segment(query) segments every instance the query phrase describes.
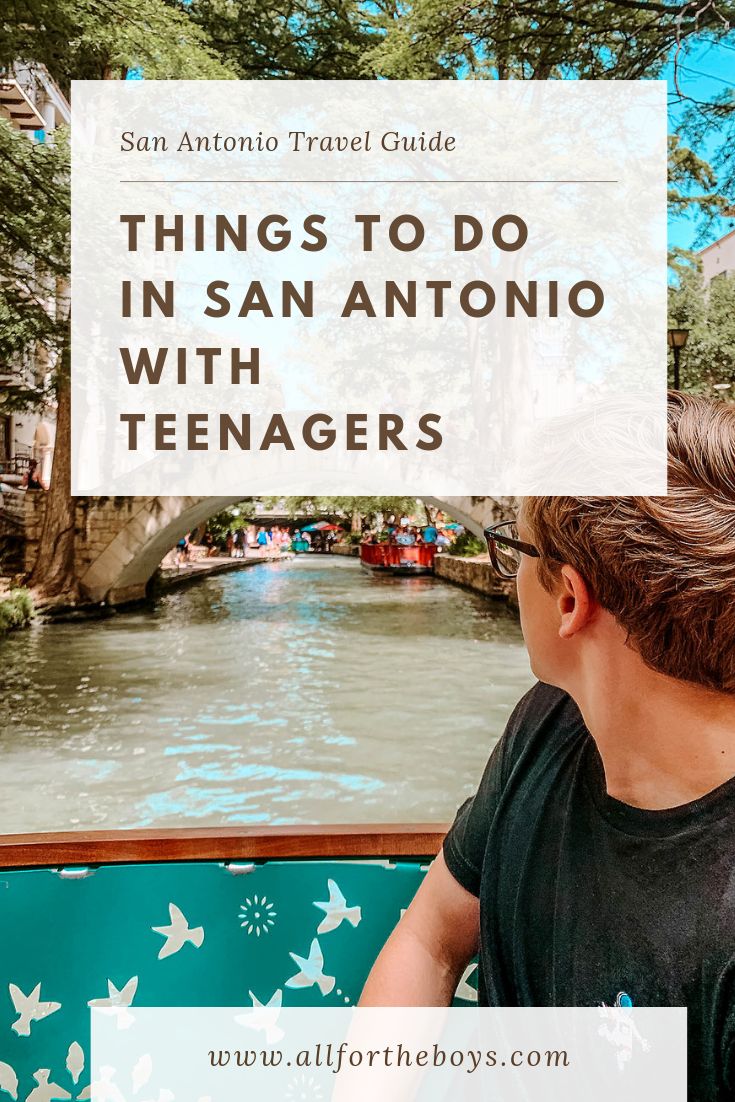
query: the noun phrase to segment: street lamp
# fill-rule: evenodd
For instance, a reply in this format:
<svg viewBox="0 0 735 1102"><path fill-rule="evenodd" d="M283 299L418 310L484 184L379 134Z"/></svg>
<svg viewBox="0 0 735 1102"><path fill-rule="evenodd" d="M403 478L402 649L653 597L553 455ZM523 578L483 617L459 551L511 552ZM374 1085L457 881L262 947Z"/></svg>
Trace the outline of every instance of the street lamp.
<svg viewBox="0 0 735 1102"><path fill-rule="evenodd" d="M680 390L680 355L681 351L686 345L690 330L682 328L670 328L668 331L668 346L673 350L674 366L674 390Z"/></svg>

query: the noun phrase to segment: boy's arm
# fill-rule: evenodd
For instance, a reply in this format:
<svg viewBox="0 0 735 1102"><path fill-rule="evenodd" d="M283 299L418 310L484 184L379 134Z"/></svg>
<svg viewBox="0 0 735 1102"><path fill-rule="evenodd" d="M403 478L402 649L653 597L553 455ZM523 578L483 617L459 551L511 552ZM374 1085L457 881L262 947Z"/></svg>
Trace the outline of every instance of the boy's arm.
<svg viewBox="0 0 735 1102"><path fill-rule="evenodd" d="M411 904L386 943L368 977L358 1006L444 1006L450 1004L464 968L477 951L479 936L479 899L459 884L450 872L441 851L430 868Z"/></svg>

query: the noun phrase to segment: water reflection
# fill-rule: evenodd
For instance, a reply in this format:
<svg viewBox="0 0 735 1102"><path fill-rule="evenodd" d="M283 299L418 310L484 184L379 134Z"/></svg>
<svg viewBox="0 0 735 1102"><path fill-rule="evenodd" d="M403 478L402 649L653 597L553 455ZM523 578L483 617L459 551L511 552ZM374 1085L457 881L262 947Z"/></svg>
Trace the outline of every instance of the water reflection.
<svg viewBox="0 0 735 1102"><path fill-rule="evenodd" d="M153 608L87 624L37 626L0 644L2 714L0 831L197 824L447 820L473 784L512 707L531 679L516 620L502 607L430 578L401 580L366 575L355 560L318 558L279 563L213 578L162 598Z"/></svg>

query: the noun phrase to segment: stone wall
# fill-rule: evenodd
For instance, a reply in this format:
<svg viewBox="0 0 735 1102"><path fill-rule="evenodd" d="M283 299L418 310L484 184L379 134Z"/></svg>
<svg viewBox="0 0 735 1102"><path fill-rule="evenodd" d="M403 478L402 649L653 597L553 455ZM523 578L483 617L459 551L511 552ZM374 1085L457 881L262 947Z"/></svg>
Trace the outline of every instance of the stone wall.
<svg viewBox="0 0 735 1102"><path fill-rule="evenodd" d="M26 491L23 498L24 508L25 546L24 551L24 570L29 574L35 563L38 552L45 508L45 502L44 491L38 490L34 491Z"/></svg>
<svg viewBox="0 0 735 1102"><path fill-rule="evenodd" d="M89 570L139 512L146 499L138 497L79 497L77 501L75 515L75 571L78 578L83 579ZM45 551L41 545L41 534L45 509L46 494L42 491L27 491L24 496L25 551L24 562L26 573L32 569L39 554ZM143 595L136 592L135 597Z"/></svg>
<svg viewBox="0 0 735 1102"><path fill-rule="evenodd" d="M515 601L515 584L511 581L505 581L497 576L487 556L463 557L442 553L435 556L435 574L443 579L490 597Z"/></svg>
<svg viewBox="0 0 735 1102"><path fill-rule="evenodd" d="M78 499L76 513L75 556L78 576L83 577L91 566L118 536L122 529L126 527L138 514L145 499L138 497L87 497Z"/></svg>

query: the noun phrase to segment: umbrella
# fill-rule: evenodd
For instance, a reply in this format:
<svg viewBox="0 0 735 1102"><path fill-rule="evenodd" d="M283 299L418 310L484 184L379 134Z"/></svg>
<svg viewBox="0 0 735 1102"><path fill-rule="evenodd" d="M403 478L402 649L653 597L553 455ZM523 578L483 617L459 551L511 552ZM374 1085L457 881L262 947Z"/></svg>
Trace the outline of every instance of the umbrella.
<svg viewBox="0 0 735 1102"><path fill-rule="evenodd" d="M319 521L303 527L301 531L317 531L338 530L340 526L324 521Z"/></svg>

